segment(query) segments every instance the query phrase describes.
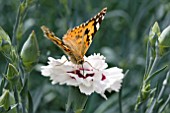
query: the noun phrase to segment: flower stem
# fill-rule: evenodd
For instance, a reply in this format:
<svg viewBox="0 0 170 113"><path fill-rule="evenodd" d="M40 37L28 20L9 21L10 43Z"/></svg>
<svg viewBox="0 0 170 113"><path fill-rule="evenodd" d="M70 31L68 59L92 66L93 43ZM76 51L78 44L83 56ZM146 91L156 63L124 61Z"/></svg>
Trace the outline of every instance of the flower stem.
<svg viewBox="0 0 170 113"><path fill-rule="evenodd" d="M158 42L156 40L155 49L156 55L154 61L148 74L149 76L147 77L152 76L150 75L154 72L153 71L157 64L159 60L159 51Z"/></svg>
<svg viewBox="0 0 170 113"><path fill-rule="evenodd" d="M170 74L170 71L169 71L166 76L165 80L163 81L163 85L157 99L159 101L165 89L165 87L167 84L168 79Z"/></svg>
<svg viewBox="0 0 170 113"><path fill-rule="evenodd" d="M140 90L139 90L137 102L135 106L135 111L137 111L139 106L145 101L147 100L148 96L149 95L144 93L148 92L149 94L150 88L150 80L152 79L150 79L153 72L159 61L159 50L158 41L156 41L155 45L155 49L156 55L152 64L152 58L153 54L150 53L152 53L150 44L149 43L148 41L147 48L147 55L146 60L149 60L145 62L147 63L146 64L150 66L145 66L145 71L142 83L140 87ZM150 57L150 60L147 59ZM145 91L142 91L143 90Z"/></svg>
<svg viewBox="0 0 170 113"><path fill-rule="evenodd" d="M19 104L19 100L18 91L15 85L13 88L15 101L16 104ZM17 113L19 113L19 105L17 105L16 109L17 107Z"/></svg>
<svg viewBox="0 0 170 113"><path fill-rule="evenodd" d="M122 87L119 92L119 112L122 113L123 113L122 110L122 97L121 99L122 91ZM122 86L123 86L123 85L122 84Z"/></svg>
<svg viewBox="0 0 170 113"><path fill-rule="evenodd" d="M20 6L19 6L16 18L16 20L13 31L12 41L12 45L15 45L13 46L17 45L16 33L19 25L20 18L21 10L20 11L21 7L21 3Z"/></svg>
<svg viewBox="0 0 170 113"><path fill-rule="evenodd" d="M163 85L159 94L157 98L158 99L154 98L154 99L151 106L147 111L149 113L153 113L154 112L154 108L156 108L155 112L156 111L158 111L158 107L155 106L158 106L159 102L164 91L165 87L167 83L167 81L169 77L169 73L170 71L169 71L166 76L165 80L163 81Z"/></svg>
<svg viewBox="0 0 170 113"><path fill-rule="evenodd" d="M159 111L159 113L162 113L168 103L169 103L170 99L170 93L166 101L163 105Z"/></svg>
<svg viewBox="0 0 170 113"><path fill-rule="evenodd" d="M82 113L88 98L88 96L85 96L87 95L81 93L77 87L70 87L69 90L69 94L67 103L66 108L66 113L74 112L75 113Z"/></svg>

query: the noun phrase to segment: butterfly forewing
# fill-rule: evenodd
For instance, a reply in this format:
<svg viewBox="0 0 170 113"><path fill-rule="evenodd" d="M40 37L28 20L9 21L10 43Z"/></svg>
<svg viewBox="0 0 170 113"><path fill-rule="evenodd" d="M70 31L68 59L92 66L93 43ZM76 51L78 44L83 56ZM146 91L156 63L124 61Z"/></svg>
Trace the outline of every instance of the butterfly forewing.
<svg viewBox="0 0 170 113"><path fill-rule="evenodd" d="M63 38L63 42L67 45L77 54L82 57L84 56L84 55L87 51L90 46L90 45L92 42L93 38L95 34L98 30L102 21L104 18L107 8L104 8L104 9L88 21L85 23L81 24L81 25L76 27L71 30L70 30L65 34Z"/></svg>
<svg viewBox="0 0 170 113"><path fill-rule="evenodd" d="M84 55L87 51L90 45L91 44L95 34L98 30L102 21L104 18L107 8L104 8L102 11L92 18L87 22L86 23L85 27L86 26L83 39L82 44L81 51L81 55L82 53L84 57Z"/></svg>

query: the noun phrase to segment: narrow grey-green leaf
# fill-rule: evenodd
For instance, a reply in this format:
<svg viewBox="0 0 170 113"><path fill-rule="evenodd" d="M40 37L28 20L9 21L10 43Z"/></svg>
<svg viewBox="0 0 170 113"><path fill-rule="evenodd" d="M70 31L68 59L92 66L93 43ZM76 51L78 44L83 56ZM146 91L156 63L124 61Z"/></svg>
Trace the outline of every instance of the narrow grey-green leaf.
<svg viewBox="0 0 170 113"><path fill-rule="evenodd" d="M5 78L3 77L1 81L0 88L0 95L2 95L3 90L5 83Z"/></svg>
<svg viewBox="0 0 170 113"><path fill-rule="evenodd" d="M149 77L147 78L145 82L147 83L148 82L157 75L161 72L167 68L167 65L165 66L160 69L159 69L155 72Z"/></svg>
<svg viewBox="0 0 170 113"><path fill-rule="evenodd" d="M29 91L28 92L28 113L33 113L33 104L32 97Z"/></svg>
<svg viewBox="0 0 170 113"><path fill-rule="evenodd" d="M37 109L38 108L41 101L41 97L42 98L44 93L43 86L38 87L35 91L33 97L32 95L34 106L34 111L33 109L34 113L36 113Z"/></svg>

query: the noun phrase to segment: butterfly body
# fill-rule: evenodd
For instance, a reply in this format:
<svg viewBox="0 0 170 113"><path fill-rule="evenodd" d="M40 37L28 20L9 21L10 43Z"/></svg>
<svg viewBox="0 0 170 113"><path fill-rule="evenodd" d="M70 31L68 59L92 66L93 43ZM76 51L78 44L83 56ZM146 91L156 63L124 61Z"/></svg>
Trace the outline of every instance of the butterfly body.
<svg viewBox="0 0 170 113"><path fill-rule="evenodd" d="M54 43L63 50L66 55L69 56L71 62L75 64L83 64L84 62L84 58L83 58L88 49L89 48L95 34L98 30L102 21L104 18L107 8L105 8L95 16L85 23L84 23L79 26L75 27L72 29L67 31L67 33L63 36L62 40L55 36L53 32L49 30L50 29L42 25L41 29L43 30L45 37L46 37Z"/></svg>

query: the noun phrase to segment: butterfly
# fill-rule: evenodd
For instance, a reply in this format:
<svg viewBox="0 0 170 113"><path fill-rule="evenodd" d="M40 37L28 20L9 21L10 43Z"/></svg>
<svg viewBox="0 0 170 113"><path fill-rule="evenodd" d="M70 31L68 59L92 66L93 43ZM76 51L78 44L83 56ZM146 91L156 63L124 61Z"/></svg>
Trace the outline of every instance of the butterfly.
<svg viewBox="0 0 170 113"><path fill-rule="evenodd" d="M83 58L85 54L89 48L91 44L94 37L94 36L98 30L101 24L102 20L103 20L107 10L107 8L104 8L96 15L92 18L86 22L81 24L82 25L77 26L72 29L67 31L67 33L63 36L62 40L56 36L54 34L50 29L43 25L44 26L41 26L42 31L44 32L44 36L50 40L54 43L60 48L64 51L65 54L69 57L71 62L75 64L83 64L84 62L84 58Z"/></svg>

